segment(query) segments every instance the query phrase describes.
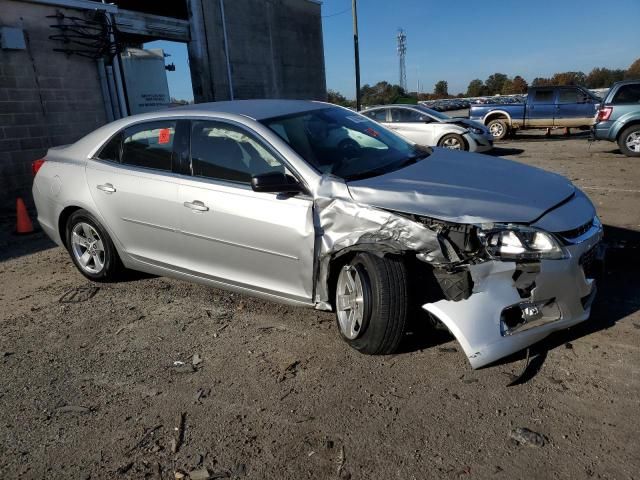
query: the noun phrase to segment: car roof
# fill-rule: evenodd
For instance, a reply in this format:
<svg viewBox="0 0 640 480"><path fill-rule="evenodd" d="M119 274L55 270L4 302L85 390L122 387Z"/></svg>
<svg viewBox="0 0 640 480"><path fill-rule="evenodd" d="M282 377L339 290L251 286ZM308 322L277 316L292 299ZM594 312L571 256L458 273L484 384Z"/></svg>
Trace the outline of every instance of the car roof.
<svg viewBox="0 0 640 480"><path fill-rule="evenodd" d="M270 118L285 116L297 113L326 108L334 105L323 102L303 100L261 99L259 100L238 100L203 103L162 110L154 112L158 117L162 117L165 113L179 113L185 115L199 115L220 113L242 115L258 121Z"/></svg>

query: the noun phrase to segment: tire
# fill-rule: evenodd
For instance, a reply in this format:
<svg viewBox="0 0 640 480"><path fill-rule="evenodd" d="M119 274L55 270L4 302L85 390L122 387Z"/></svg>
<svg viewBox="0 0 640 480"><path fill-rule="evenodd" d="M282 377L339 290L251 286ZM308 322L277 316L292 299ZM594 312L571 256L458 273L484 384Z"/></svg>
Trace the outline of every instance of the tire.
<svg viewBox="0 0 640 480"><path fill-rule="evenodd" d="M107 232L92 214L84 210L76 210L68 219L65 232L66 238L66 245L72 260L80 272L88 279L98 282L109 282L118 280L124 269L114 245Z"/></svg>
<svg viewBox="0 0 640 480"><path fill-rule="evenodd" d="M501 140L505 138L509 132L509 128L507 123L505 119L501 118L497 118L492 120L487 123L487 127L493 136L494 140Z"/></svg>
<svg viewBox="0 0 640 480"><path fill-rule="evenodd" d="M618 144L620 149L623 154L629 157L640 157L640 125L633 125L623 130L618 139Z"/></svg>
<svg viewBox="0 0 640 480"><path fill-rule="evenodd" d="M396 351L406 331L409 305L408 294L407 269L401 257L381 257L368 253L360 253L342 268L338 275L335 293L335 301L337 324L340 334L349 345L364 354L377 355L391 354ZM348 282L349 277L354 282Z"/></svg>
<svg viewBox="0 0 640 480"><path fill-rule="evenodd" d="M442 137L438 143L439 148L440 147L457 150L468 150L468 147L464 139L461 135L455 134L447 134Z"/></svg>

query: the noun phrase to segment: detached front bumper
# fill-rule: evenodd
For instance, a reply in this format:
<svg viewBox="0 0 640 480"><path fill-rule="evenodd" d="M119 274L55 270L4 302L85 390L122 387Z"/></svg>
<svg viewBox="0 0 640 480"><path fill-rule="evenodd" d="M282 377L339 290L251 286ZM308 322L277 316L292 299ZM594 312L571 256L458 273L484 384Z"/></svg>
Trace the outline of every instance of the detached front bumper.
<svg viewBox="0 0 640 480"><path fill-rule="evenodd" d="M493 137L483 135L479 135L470 133L466 133L464 136L469 146L469 151L474 152L480 153L484 152L489 151L493 148Z"/></svg>
<svg viewBox="0 0 640 480"><path fill-rule="evenodd" d="M458 301L443 300L421 306L443 322L457 339L468 358L472 368L479 368L526 347L542 339L555 331L568 328L587 319L596 291L595 281L588 265L597 254L602 236L602 229L599 225L581 237L580 242L566 246L570 256L562 260L544 260L530 266L495 260L468 267L474 284L469 299Z"/></svg>

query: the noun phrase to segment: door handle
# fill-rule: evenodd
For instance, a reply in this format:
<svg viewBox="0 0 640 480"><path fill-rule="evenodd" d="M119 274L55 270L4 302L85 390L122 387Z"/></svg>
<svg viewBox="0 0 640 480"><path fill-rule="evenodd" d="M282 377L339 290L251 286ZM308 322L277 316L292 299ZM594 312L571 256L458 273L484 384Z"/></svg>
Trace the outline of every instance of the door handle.
<svg viewBox="0 0 640 480"><path fill-rule="evenodd" d="M186 207L191 209L195 211L204 212L209 210L209 207L205 205L202 201L196 200L192 201L194 202L185 202L182 204Z"/></svg>
<svg viewBox="0 0 640 480"><path fill-rule="evenodd" d="M97 189L109 194L116 192L116 191L115 187L111 184L110 183L106 183L106 184L97 185Z"/></svg>

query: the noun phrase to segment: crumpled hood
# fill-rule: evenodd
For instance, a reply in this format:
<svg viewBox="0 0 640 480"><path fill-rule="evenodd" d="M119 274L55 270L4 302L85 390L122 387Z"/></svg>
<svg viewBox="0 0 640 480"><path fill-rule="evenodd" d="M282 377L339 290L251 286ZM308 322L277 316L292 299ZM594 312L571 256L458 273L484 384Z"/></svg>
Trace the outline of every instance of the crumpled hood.
<svg viewBox="0 0 640 480"><path fill-rule="evenodd" d="M436 218L447 221L462 223L480 223L499 222L530 223L574 194L575 188L569 180L559 175L509 160L484 155L439 148L435 148L430 156L414 164L393 172L379 176L347 183L351 195L355 201L390 210Z"/></svg>

